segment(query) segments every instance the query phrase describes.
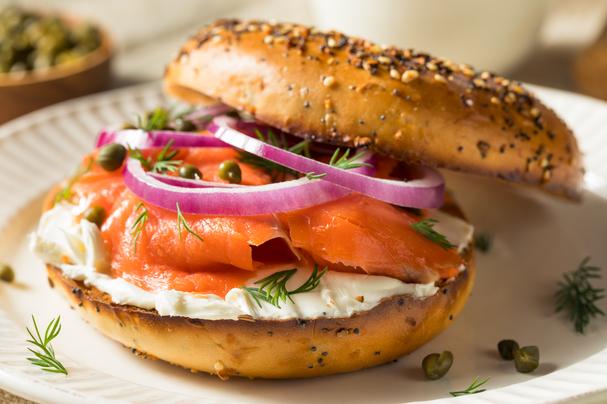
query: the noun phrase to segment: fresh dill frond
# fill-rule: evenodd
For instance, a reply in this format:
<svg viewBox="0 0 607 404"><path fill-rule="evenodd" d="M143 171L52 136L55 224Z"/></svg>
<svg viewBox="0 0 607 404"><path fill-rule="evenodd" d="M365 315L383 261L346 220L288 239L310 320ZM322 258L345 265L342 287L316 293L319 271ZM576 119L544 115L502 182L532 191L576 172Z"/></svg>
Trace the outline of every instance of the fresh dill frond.
<svg viewBox="0 0 607 404"><path fill-rule="evenodd" d="M481 252L486 253L491 249L493 241L493 237L490 234L486 233L480 233L476 235L475 236L474 240L475 242L475 248Z"/></svg>
<svg viewBox="0 0 607 404"><path fill-rule="evenodd" d="M55 203L65 200L65 201L69 201L72 196L72 189L75 183L80 180L83 176L91 170L94 160L91 156L85 166L80 165L74 174L68 181L65 187L55 195Z"/></svg>
<svg viewBox="0 0 607 404"><path fill-rule="evenodd" d="M178 155L179 151L175 149L172 149L173 140L171 139L163 148L157 155L156 160L151 169L152 172L162 173L167 172L173 172L177 171L182 162L181 160L173 160Z"/></svg>
<svg viewBox="0 0 607 404"><path fill-rule="evenodd" d="M458 397L460 396L480 393L486 391L486 389L480 389L489 379L489 378L482 380L477 376L472 382L465 390L449 392L450 395L454 397Z"/></svg>
<svg viewBox="0 0 607 404"><path fill-rule="evenodd" d="M291 296L296 294L308 292L317 288L320 283L321 278L328 272L326 267L319 272L316 264L309 278L297 288L289 291L287 288L287 283L293 276L297 272L296 268L277 272L255 282L258 287L243 287L261 308L261 301L267 302L279 308L281 302L286 302L288 299L292 301Z"/></svg>
<svg viewBox="0 0 607 404"><path fill-rule="evenodd" d="M128 147L128 154L130 158L133 158L139 161L144 169L147 171L151 170L152 166L152 162L150 158L144 156L142 151L140 150L141 149Z"/></svg>
<svg viewBox="0 0 607 404"><path fill-rule="evenodd" d="M137 116L137 128L147 131L160 130L164 129L167 125L170 119L170 112L167 108L158 107L152 111L141 116Z"/></svg>
<svg viewBox="0 0 607 404"><path fill-rule="evenodd" d="M137 248L138 240L148 220L148 211L143 202L140 202L135 209L135 213L141 211L133 223L131 227L131 234L133 237L134 254L137 252Z"/></svg>
<svg viewBox="0 0 607 404"><path fill-rule="evenodd" d="M278 175L290 175L297 176L298 172L282 165L253 154L246 152L241 152L238 159L240 162L262 169L272 176L273 180L277 178ZM296 144L289 147L284 134L276 135L272 130L268 130L265 136L259 129L255 129L255 133L258 139L273 146L286 150L299 155L310 157L310 152L309 148L310 142L309 140L304 140Z"/></svg>
<svg viewBox="0 0 607 404"><path fill-rule="evenodd" d="M26 329L31 339L25 340L36 348L27 348L35 357L28 357L27 360L32 364L39 367L44 371L54 373L61 373L67 375L68 373L63 364L57 359L51 343L59 334L61 330L60 316L57 317L48 324L43 335L40 332L35 318L32 314L32 319L34 327L34 333L27 326Z"/></svg>
<svg viewBox="0 0 607 404"><path fill-rule="evenodd" d="M566 312L568 319L574 323L575 331L581 334L585 333L586 328L594 317L606 314L595 303L605 297L605 289L592 287L591 280L601 278L600 272L602 270L598 267L588 265L591 257L585 257L580 264L577 270L565 273L562 280L558 282L559 288L555 295L555 312Z"/></svg>
<svg viewBox="0 0 607 404"><path fill-rule="evenodd" d="M305 177L310 180L320 179L326 176L326 173L321 173L319 174L312 172L305 174Z"/></svg>
<svg viewBox="0 0 607 404"><path fill-rule="evenodd" d="M417 232L426 238L438 244L445 249L450 249L455 247L444 235L434 230L434 226L438 221L432 218L427 218L418 222L411 224L411 227Z"/></svg>
<svg viewBox="0 0 607 404"><path fill-rule="evenodd" d="M349 158L350 149L346 149L342 155L340 156L341 151L338 147L334 152L329 162L329 165L339 168L343 169L348 170L365 166L370 166L370 163L361 162L357 162L364 154L366 152L360 152L353 156Z"/></svg>
<svg viewBox="0 0 607 404"><path fill-rule="evenodd" d="M182 225L186 230L188 232L201 241L201 242L204 241L203 238L192 229L187 222L181 211L178 202L176 205L177 217L178 223L177 221L177 226L180 239L181 241L182 235Z"/></svg>

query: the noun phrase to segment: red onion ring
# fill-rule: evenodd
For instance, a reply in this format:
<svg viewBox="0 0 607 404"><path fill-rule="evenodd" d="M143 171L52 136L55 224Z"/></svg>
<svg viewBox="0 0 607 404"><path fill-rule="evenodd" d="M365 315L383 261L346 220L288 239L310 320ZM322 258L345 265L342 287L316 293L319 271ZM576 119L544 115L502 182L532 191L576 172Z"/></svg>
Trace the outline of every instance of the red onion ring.
<svg viewBox="0 0 607 404"><path fill-rule="evenodd" d="M167 131L167 130L146 132L140 129L128 129L116 131L103 130L99 135L95 146L98 148L111 143L118 143L129 147L142 149L149 148L162 147L172 140L172 147L229 147L227 144L214 137L207 136L194 132Z"/></svg>
<svg viewBox="0 0 607 404"><path fill-rule="evenodd" d="M212 118L229 112L234 109L224 104L214 104L216 105L207 106L199 108L195 110L184 116L184 118L190 121L199 128L204 128L208 125Z"/></svg>
<svg viewBox="0 0 607 404"><path fill-rule="evenodd" d="M340 198L349 194L350 190L322 180L310 180L304 177L296 180L257 186L190 188L168 184L161 181L145 172L139 161L134 159L128 159L123 175L126 186L136 195L147 202L168 210L176 211L177 202L184 213L229 216L248 216L297 210L324 203Z"/></svg>
<svg viewBox="0 0 607 404"><path fill-rule="evenodd" d="M174 176L150 172L147 172L148 175L166 184L188 188L225 188L248 187L244 185L227 183L214 182L202 180L190 179Z"/></svg>
<svg viewBox="0 0 607 404"><path fill-rule="evenodd" d="M206 128L214 133L215 137L235 147L303 173L325 174L321 179L332 183L389 203L401 206L419 208L437 208L442 205L444 196L444 182L442 176L435 170L425 167L416 167L416 171L421 174L421 178L407 181L400 181L370 177L353 170L345 170L288 151L268 144L230 127L226 126L220 126L213 122Z"/></svg>

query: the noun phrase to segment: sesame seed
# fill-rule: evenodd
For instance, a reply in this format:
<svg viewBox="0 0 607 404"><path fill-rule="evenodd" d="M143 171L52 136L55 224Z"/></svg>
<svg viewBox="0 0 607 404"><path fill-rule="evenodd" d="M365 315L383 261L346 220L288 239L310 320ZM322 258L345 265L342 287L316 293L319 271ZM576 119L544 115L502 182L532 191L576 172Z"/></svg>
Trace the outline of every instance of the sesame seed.
<svg viewBox="0 0 607 404"><path fill-rule="evenodd" d="M336 40L334 38L330 37L327 41L327 45L332 48L336 46L337 44Z"/></svg>
<svg viewBox="0 0 607 404"><path fill-rule="evenodd" d="M390 77L394 79L400 79L401 76L397 69L390 69Z"/></svg>
<svg viewBox="0 0 607 404"><path fill-rule="evenodd" d="M534 107L530 111L531 116L535 118L539 116L540 114L540 113L539 109Z"/></svg>
<svg viewBox="0 0 607 404"><path fill-rule="evenodd" d="M348 89L352 91L356 90L356 86L354 85L350 85L349 84Z"/></svg>
<svg viewBox="0 0 607 404"><path fill-rule="evenodd" d="M384 64L389 64L391 63L391 59L389 57L383 56L379 56L377 59L379 63Z"/></svg>
<svg viewBox="0 0 607 404"><path fill-rule="evenodd" d="M330 87L334 85L335 83L335 78L332 76L327 76L322 80L322 84L326 87Z"/></svg>
<svg viewBox="0 0 607 404"><path fill-rule="evenodd" d="M300 90L300 95L303 97L309 94L309 88L307 87L302 87Z"/></svg>
<svg viewBox="0 0 607 404"><path fill-rule="evenodd" d="M483 79L477 78L473 80L473 84L477 87L484 88L486 85L485 81Z"/></svg>
<svg viewBox="0 0 607 404"><path fill-rule="evenodd" d="M394 138L396 139L400 139L402 136L402 132L403 131L399 130L394 134Z"/></svg>
<svg viewBox="0 0 607 404"><path fill-rule="evenodd" d="M411 82L419 77L419 72L418 72L415 70L407 70L402 74L401 79L402 82L407 83Z"/></svg>
<svg viewBox="0 0 607 404"><path fill-rule="evenodd" d="M447 81L445 77L439 74L435 74L434 76L434 80L442 83L446 83Z"/></svg>
<svg viewBox="0 0 607 404"><path fill-rule="evenodd" d="M485 80L489 79L491 76L491 74L489 72L485 71L480 74L480 77Z"/></svg>
<svg viewBox="0 0 607 404"><path fill-rule="evenodd" d="M492 96L490 100L491 103L497 105L499 105L501 102L498 97Z"/></svg>
<svg viewBox="0 0 607 404"><path fill-rule="evenodd" d="M475 73L473 69L466 65L460 65L460 69L463 74L469 77L475 76L474 75Z"/></svg>
<svg viewBox="0 0 607 404"><path fill-rule="evenodd" d="M432 62L428 62L427 64L426 62L426 68L431 71L436 71L438 68L436 64Z"/></svg>
<svg viewBox="0 0 607 404"><path fill-rule="evenodd" d="M508 92L510 93L507 93L504 99L506 103L511 104L515 102L516 101L516 97L514 93Z"/></svg>
<svg viewBox="0 0 607 404"><path fill-rule="evenodd" d="M266 35L263 40L264 43L267 44L272 44L274 40L274 37L270 35Z"/></svg>

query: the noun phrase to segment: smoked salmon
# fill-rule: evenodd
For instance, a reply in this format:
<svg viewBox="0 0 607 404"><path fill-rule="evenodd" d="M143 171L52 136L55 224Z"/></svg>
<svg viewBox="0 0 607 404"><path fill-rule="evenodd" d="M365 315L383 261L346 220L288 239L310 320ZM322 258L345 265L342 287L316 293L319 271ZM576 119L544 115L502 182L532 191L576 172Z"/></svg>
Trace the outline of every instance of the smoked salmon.
<svg viewBox="0 0 607 404"><path fill-rule="evenodd" d="M415 214L363 195L353 194L328 203L297 211L269 215L228 217L186 214L180 219L176 213L143 202L126 188L119 170L110 173L94 165L71 185L71 200L84 210L91 206L101 206L107 211L107 219L101 227L102 237L110 254L112 275L126 280L148 290L172 289L186 292L213 293L223 297L232 288L242 286L260 270L273 269L277 271L316 263L334 270L383 275L414 283L426 283L456 277L463 261L455 249L445 249L416 232L410 225L422 219ZM176 158L185 163L194 165L202 172L204 180L220 182L217 166L226 159L239 159L239 152L231 148L180 149ZM264 170L241 162L242 184L259 185L270 183L272 179ZM95 157L94 153L84 159L83 165ZM184 220L191 232L185 230L180 220Z"/></svg>

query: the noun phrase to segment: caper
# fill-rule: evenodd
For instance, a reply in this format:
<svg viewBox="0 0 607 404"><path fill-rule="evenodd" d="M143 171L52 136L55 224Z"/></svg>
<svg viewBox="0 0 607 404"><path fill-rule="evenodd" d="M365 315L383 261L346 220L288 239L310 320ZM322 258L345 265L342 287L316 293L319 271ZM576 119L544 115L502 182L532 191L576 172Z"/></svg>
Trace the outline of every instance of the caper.
<svg viewBox="0 0 607 404"><path fill-rule="evenodd" d="M193 131L197 128L196 127L192 121L181 118L177 118L172 124L172 126L175 130L180 131L184 131L188 132Z"/></svg>
<svg viewBox="0 0 607 404"><path fill-rule="evenodd" d="M15 275L13 270L12 267L6 264L2 264L1 266L0 264L0 280L1 280L8 283L13 282Z"/></svg>
<svg viewBox="0 0 607 404"><path fill-rule="evenodd" d="M500 340L497 347L500 355L502 359L507 360L514 360L514 354L515 350L519 349L519 344L515 341L510 339Z"/></svg>
<svg viewBox="0 0 607 404"><path fill-rule="evenodd" d="M540 354L539 353L539 348L536 346L525 346L514 351L514 361L516 370L521 373L527 373L531 372L536 369L539 365Z"/></svg>
<svg viewBox="0 0 607 404"><path fill-rule="evenodd" d="M237 162L233 160L226 160L219 165L219 177L222 179L227 181L231 183L240 183L242 179L242 174L241 169Z"/></svg>
<svg viewBox="0 0 607 404"><path fill-rule="evenodd" d="M423 359L422 364L422 368L426 377L429 379L434 380L438 379L444 376L449 370L453 363L453 354L449 351L444 351L441 353L433 353L428 355Z"/></svg>
<svg viewBox="0 0 607 404"><path fill-rule="evenodd" d="M196 166L187 164L179 168L179 176L183 178L192 179L201 179L204 177L203 176L201 172Z"/></svg>
<svg viewBox="0 0 607 404"><path fill-rule="evenodd" d="M98 153L96 161L104 170L109 171L114 171L121 167L127 155L127 151L125 147L120 144L115 143L104 146L100 149Z"/></svg>
<svg viewBox="0 0 607 404"><path fill-rule="evenodd" d="M100 228L105 220L107 215L105 209L100 206L92 206L87 209L83 214L83 218L88 221L95 224Z"/></svg>
<svg viewBox="0 0 607 404"><path fill-rule="evenodd" d="M70 62L98 48L101 43L100 33L95 27L88 24L70 24L56 16L32 13L17 7L0 8L0 43L1 53L11 52L10 58L1 57L0 72L24 72L39 68L47 68L59 63Z"/></svg>

